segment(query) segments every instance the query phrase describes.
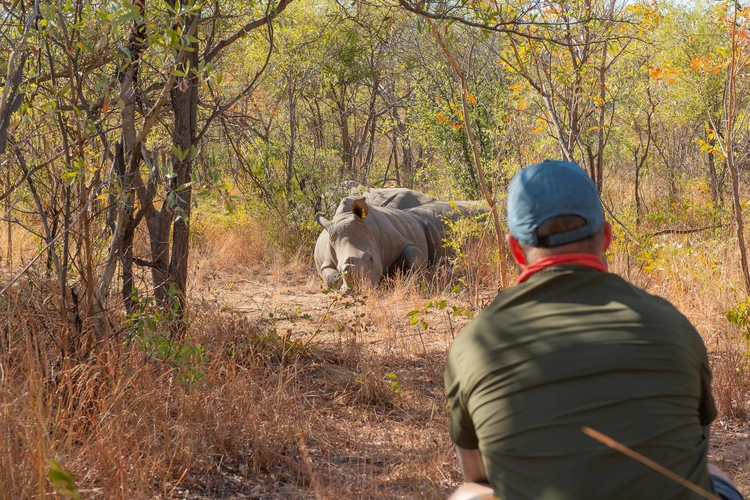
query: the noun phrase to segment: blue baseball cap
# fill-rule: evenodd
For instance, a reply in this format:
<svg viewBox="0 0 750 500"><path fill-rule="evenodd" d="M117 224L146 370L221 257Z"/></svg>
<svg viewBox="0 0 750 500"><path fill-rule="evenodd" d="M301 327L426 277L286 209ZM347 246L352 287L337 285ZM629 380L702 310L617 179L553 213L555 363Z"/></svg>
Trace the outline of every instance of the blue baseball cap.
<svg viewBox="0 0 750 500"><path fill-rule="evenodd" d="M510 232L518 241L534 247L552 247L564 245L585 239L596 234L602 226L604 219L603 210L596 186L585 171L575 163L558 160L546 160L521 169L513 178L509 186L507 202L507 221ZM565 215L575 215L585 220L586 224L571 231L550 235L544 245L540 244L536 230L544 222L551 218Z"/></svg>

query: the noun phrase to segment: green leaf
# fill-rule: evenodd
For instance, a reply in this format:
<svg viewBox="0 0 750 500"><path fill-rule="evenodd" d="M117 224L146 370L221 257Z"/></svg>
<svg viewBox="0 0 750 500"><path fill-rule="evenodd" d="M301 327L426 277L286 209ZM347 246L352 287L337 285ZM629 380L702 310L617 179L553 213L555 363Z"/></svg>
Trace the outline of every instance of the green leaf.
<svg viewBox="0 0 750 500"><path fill-rule="evenodd" d="M225 199L224 201L225 209L228 213L233 214L234 214L234 206L229 199Z"/></svg>
<svg viewBox="0 0 750 500"><path fill-rule="evenodd" d="M183 161L187 155L188 151L183 151L177 146L176 145L172 145L171 147L171 151L178 161Z"/></svg>
<svg viewBox="0 0 750 500"><path fill-rule="evenodd" d="M47 477L55 491L62 497L77 500L83 499L75 483L75 480L72 474L61 466L57 461L53 460L50 463L50 471L47 473Z"/></svg>

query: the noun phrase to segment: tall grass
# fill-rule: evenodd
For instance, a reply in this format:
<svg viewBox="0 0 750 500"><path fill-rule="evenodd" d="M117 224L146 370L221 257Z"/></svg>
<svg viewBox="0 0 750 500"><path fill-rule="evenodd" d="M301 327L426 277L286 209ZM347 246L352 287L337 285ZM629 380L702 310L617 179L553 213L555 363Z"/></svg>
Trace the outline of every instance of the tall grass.
<svg viewBox="0 0 750 500"><path fill-rule="evenodd" d="M166 346L167 355L153 346L165 340L142 341L145 333L116 313L110 319L112 333L84 354L62 350L67 324L56 309L55 288L42 273L21 279L0 306L0 499L47 498L56 489L47 476L54 459L70 472L84 498L219 497L241 494L296 498L437 498L445 495L460 479L448 434L442 382L445 353L468 319L451 313L453 305L476 312L492 298L499 282L492 238L469 240L460 257L433 274L396 276L379 288L350 295L324 293L305 248L290 257L267 239L267 222L246 219L234 225L208 224L196 231L189 332L178 348ZM749 398L747 344L740 329L726 320L726 311L743 298L730 231L693 235L644 238L636 244L620 236L609 255L610 268L649 291L670 299L697 327L706 341L714 373L714 393L723 419L745 422ZM425 325L410 326L407 311L419 310ZM425 308L425 303L445 300L448 308Z"/></svg>

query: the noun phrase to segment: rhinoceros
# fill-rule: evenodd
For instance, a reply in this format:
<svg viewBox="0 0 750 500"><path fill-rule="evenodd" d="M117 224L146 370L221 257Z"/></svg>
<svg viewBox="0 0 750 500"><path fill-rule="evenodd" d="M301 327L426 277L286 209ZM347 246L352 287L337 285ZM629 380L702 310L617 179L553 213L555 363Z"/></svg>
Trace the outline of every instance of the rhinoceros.
<svg viewBox="0 0 750 500"><path fill-rule="evenodd" d="M469 213L483 213L487 209L480 208L476 202L455 202L439 201L419 192L402 188L369 190L364 197L347 197L342 200L333 219L329 221L320 213L316 215L316 220L324 229L317 240L314 256L317 270L328 286L335 286L343 276L358 275L376 286L382 277L399 269L419 269L436 262L445 254L442 241L446 228L444 218L456 219Z"/></svg>

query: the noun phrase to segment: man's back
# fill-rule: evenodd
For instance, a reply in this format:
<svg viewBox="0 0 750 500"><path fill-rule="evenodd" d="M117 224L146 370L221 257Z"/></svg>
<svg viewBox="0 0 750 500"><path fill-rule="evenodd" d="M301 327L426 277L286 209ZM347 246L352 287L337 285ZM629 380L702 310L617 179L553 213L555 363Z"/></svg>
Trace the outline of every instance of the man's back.
<svg viewBox="0 0 750 500"><path fill-rule="evenodd" d="M712 421L716 412L710 391L710 374L704 345L696 330L668 302L641 291L615 275L577 266L551 267L532 276L526 283L506 289L456 340L449 354L445 386L451 406L451 436L458 446L469 449L480 448L494 492L503 500L522 498L691 498L685 488L627 457L589 438L580 429L589 426L623 443L709 491L713 490L706 468L707 440L701 428Z"/></svg>

